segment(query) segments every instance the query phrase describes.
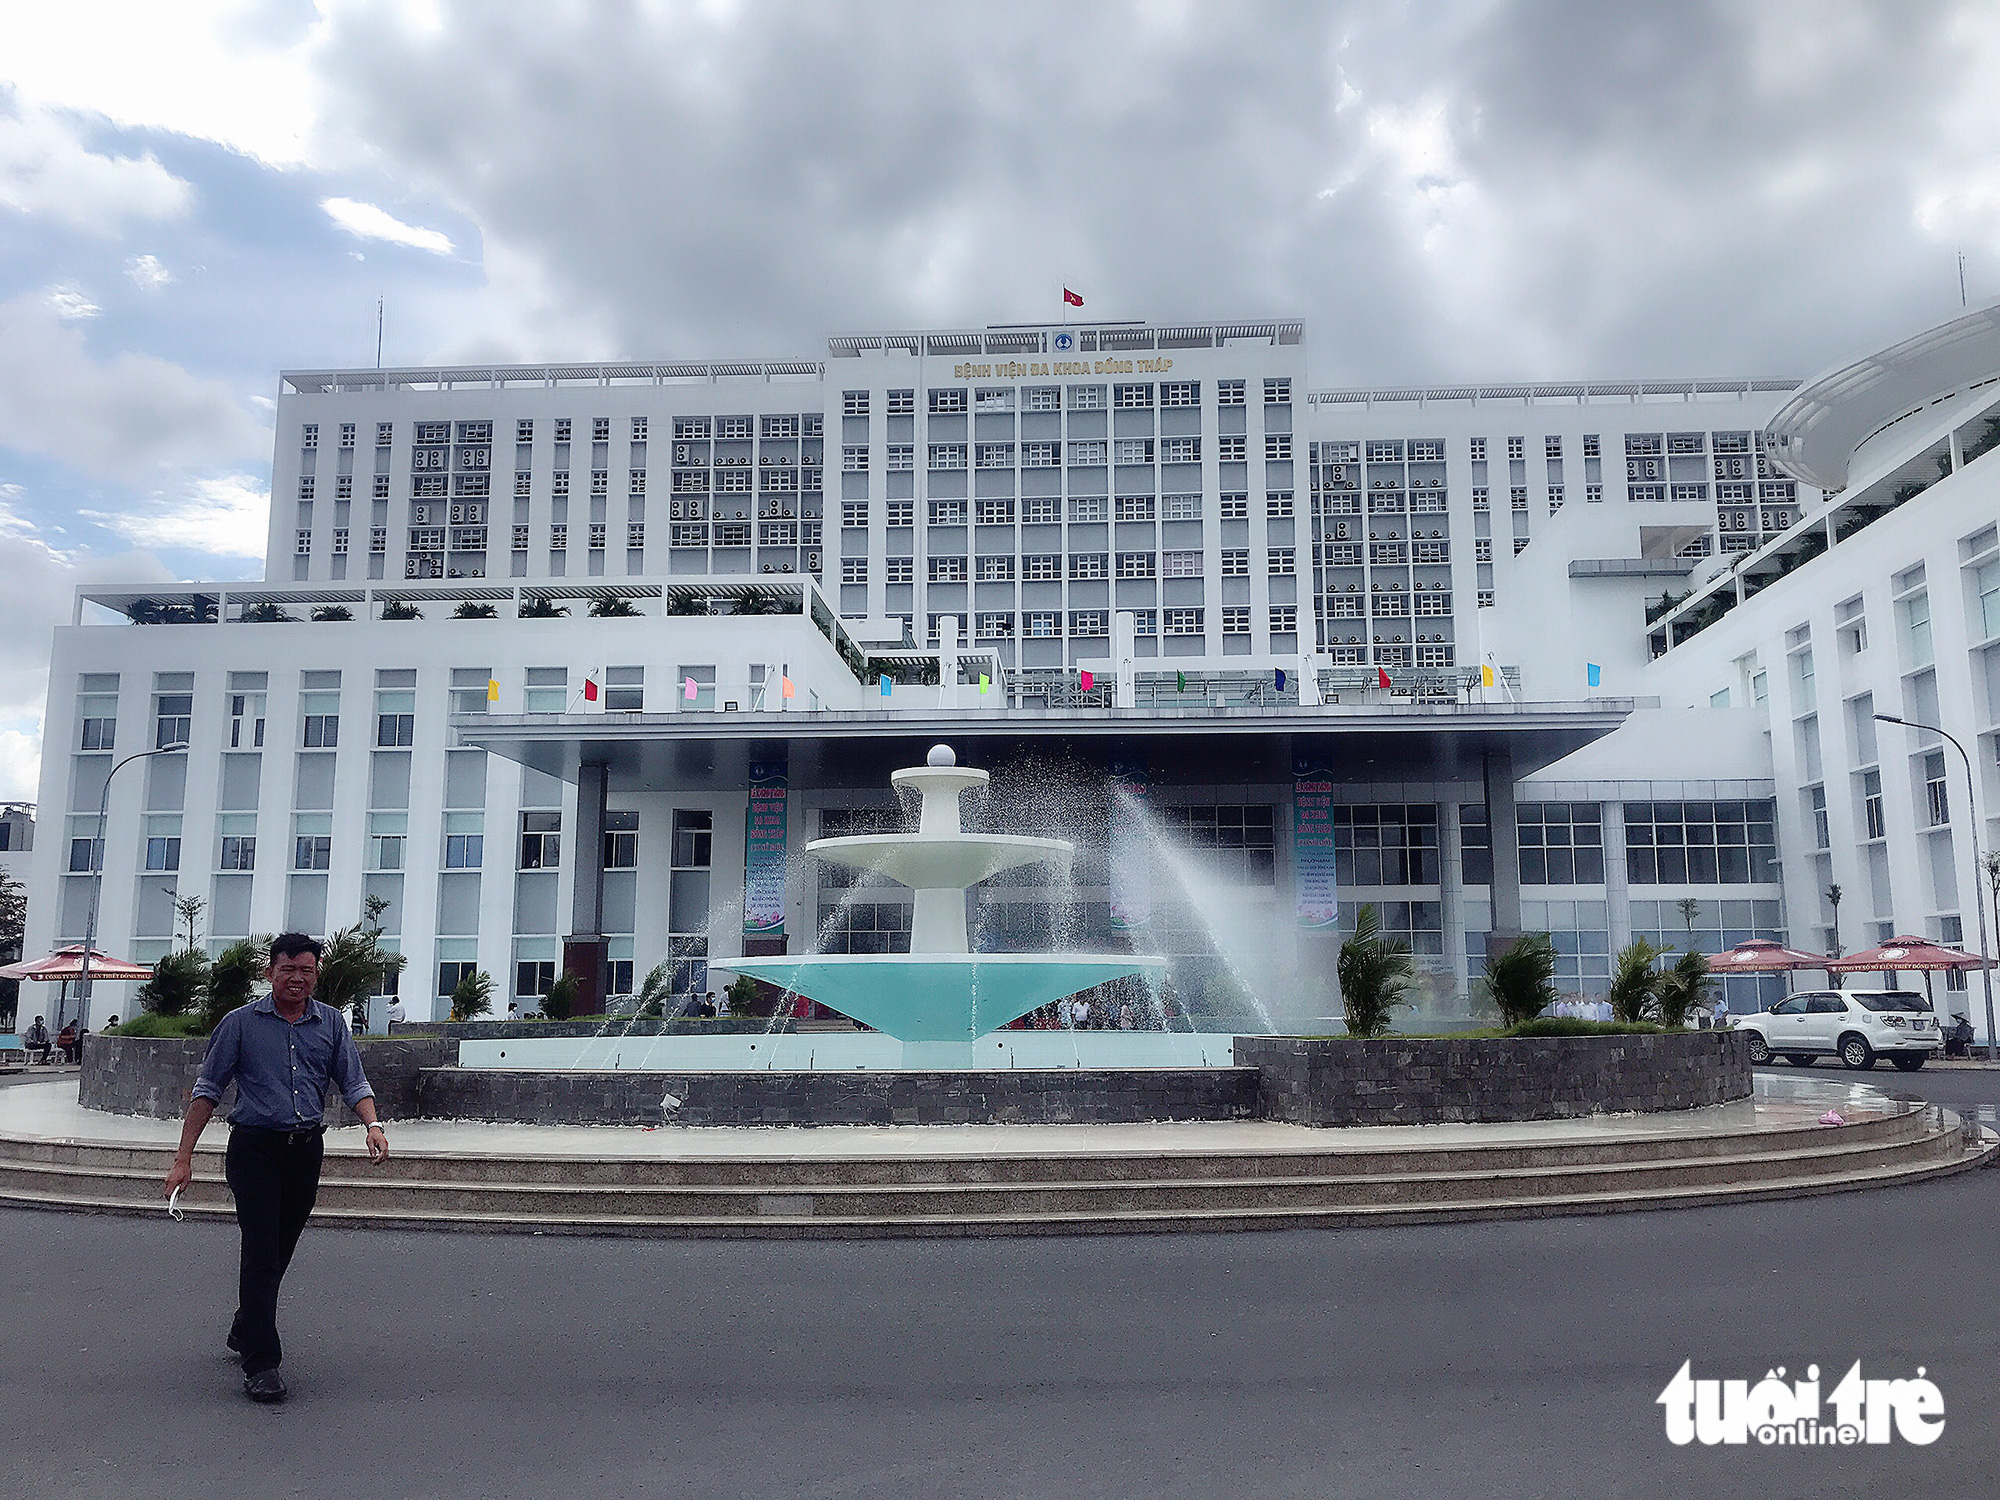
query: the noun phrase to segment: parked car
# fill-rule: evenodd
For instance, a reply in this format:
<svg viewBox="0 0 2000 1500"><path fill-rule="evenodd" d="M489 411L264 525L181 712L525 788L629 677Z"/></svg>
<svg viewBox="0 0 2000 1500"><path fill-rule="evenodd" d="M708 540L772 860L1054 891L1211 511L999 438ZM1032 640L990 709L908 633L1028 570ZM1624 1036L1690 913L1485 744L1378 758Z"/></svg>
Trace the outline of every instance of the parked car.
<svg viewBox="0 0 2000 1500"><path fill-rule="evenodd" d="M1916 1072L1943 1044L1942 1032L1929 1004L1920 992L1896 990L1828 990L1796 993L1765 1011L1734 1018L1733 1029L1749 1032L1752 1064L1765 1064L1778 1054L1797 1066L1812 1066L1820 1056L1838 1056L1849 1069L1872 1069L1878 1056L1887 1056L1898 1069Z"/></svg>

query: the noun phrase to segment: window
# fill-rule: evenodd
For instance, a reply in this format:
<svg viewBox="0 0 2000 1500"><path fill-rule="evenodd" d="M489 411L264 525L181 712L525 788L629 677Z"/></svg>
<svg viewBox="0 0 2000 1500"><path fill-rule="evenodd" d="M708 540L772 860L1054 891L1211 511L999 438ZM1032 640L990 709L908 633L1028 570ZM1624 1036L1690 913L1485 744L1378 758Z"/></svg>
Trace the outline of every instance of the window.
<svg viewBox="0 0 2000 1500"><path fill-rule="evenodd" d="M1930 827L1941 827L1949 824L1949 806L1946 777L1946 762L1942 751L1926 754L1923 764L1926 804Z"/></svg>
<svg viewBox="0 0 2000 1500"><path fill-rule="evenodd" d="M1157 816L1179 846L1196 851L1193 858L1204 868L1236 884L1269 886L1275 881L1274 830L1273 809L1268 805L1208 805L1192 807L1162 807Z"/></svg>
<svg viewBox="0 0 2000 1500"><path fill-rule="evenodd" d="M1291 404L1291 382L1289 378L1277 377L1263 380L1264 401L1266 405Z"/></svg>
<svg viewBox="0 0 2000 1500"><path fill-rule="evenodd" d="M1436 806L1368 805L1336 806L1332 809L1337 881L1344 887L1431 885L1438 882L1438 816Z"/></svg>
<svg viewBox="0 0 2000 1500"><path fill-rule="evenodd" d="M1070 411L1102 410L1105 403L1105 390L1101 385L1068 386L1067 397L1067 406Z"/></svg>
<svg viewBox="0 0 2000 1500"><path fill-rule="evenodd" d="M931 525L964 525L966 520L966 501L961 498L932 499L929 504L928 518Z"/></svg>
<svg viewBox="0 0 2000 1500"><path fill-rule="evenodd" d="M255 815L221 815L217 819L218 847L217 870L246 873L254 870L256 849Z"/></svg>
<svg viewBox="0 0 2000 1500"><path fill-rule="evenodd" d="M933 470L963 470L966 466L966 445L958 443L929 444L928 467Z"/></svg>
<svg viewBox="0 0 2000 1500"><path fill-rule="evenodd" d="M1226 549L1221 552L1221 574L1226 577L1237 576L1249 576L1249 549Z"/></svg>
<svg viewBox="0 0 2000 1500"><path fill-rule="evenodd" d="M1270 609L1270 630L1273 635L1294 634L1297 630L1297 605L1273 605Z"/></svg>
<svg viewBox="0 0 2000 1500"><path fill-rule="evenodd" d="M305 872L324 871L330 869L331 833L331 813L297 814L294 820L294 851L293 870Z"/></svg>
<svg viewBox="0 0 2000 1500"><path fill-rule="evenodd" d="M1843 649L1850 654L1859 654L1867 649L1867 628L1862 598L1857 596L1837 604L1835 612L1836 630Z"/></svg>
<svg viewBox="0 0 2000 1500"><path fill-rule="evenodd" d="M559 714L565 711L568 695L567 668L531 667L526 669L522 709L526 714Z"/></svg>
<svg viewBox="0 0 2000 1500"><path fill-rule="evenodd" d="M889 415L908 415L914 413L914 389L891 389L886 394L887 404L886 409Z"/></svg>
<svg viewBox="0 0 2000 1500"><path fill-rule="evenodd" d="M1292 436L1287 433L1270 433L1265 436L1265 457L1267 461L1278 461L1291 459L1292 453Z"/></svg>
<svg viewBox="0 0 2000 1500"><path fill-rule="evenodd" d="M1805 789L1805 798L1815 840L1814 847L1821 850L1830 849L1830 831L1826 793L1824 786L1816 785Z"/></svg>
<svg viewBox="0 0 2000 1500"><path fill-rule="evenodd" d="M1223 380L1218 382L1218 406L1245 406L1245 380Z"/></svg>
<svg viewBox="0 0 2000 1500"><path fill-rule="evenodd" d="M1268 548L1267 553L1267 572L1273 576L1292 576L1295 572L1295 549L1288 547L1282 548Z"/></svg>
<svg viewBox="0 0 2000 1500"><path fill-rule="evenodd" d="M933 583L964 583L967 576L967 563L964 557L934 556L929 559L929 581Z"/></svg>
<svg viewBox="0 0 2000 1500"><path fill-rule="evenodd" d="M318 424L304 424L301 431L301 448L312 449L318 448Z"/></svg>
<svg viewBox="0 0 2000 1500"><path fill-rule="evenodd" d="M1164 610L1165 617L1164 632L1170 636L1189 636L1202 634L1202 619L1203 611L1199 608L1176 608Z"/></svg>
<svg viewBox="0 0 2000 1500"><path fill-rule="evenodd" d="M914 445L890 444L886 449L886 468L895 473L914 470Z"/></svg>
<svg viewBox="0 0 2000 1500"><path fill-rule="evenodd" d="M843 392L843 415L850 417L865 417L869 415L870 403L870 392L866 390L851 390Z"/></svg>
<svg viewBox="0 0 2000 1500"><path fill-rule="evenodd" d="M1069 519L1073 522L1102 522L1105 518L1106 504L1104 496L1089 496L1072 496L1069 502Z"/></svg>
<svg viewBox="0 0 2000 1500"><path fill-rule="evenodd" d="M1741 884L1777 879L1774 804L1768 801L1626 803L1628 880L1633 884Z"/></svg>
<svg viewBox="0 0 2000 1500"><path fill-rule="evenodd" d="M189 744L191 737L192 694L173 693L155 695L155 749Z"/></svg>
<svg viewBox="0 0 2000 1500"><path fill-rule="evenodd" d="M889 557L885 559L885 581L890 584L907 584L913 582L913 561L912 557Z"/></svg>
<svg viewBox="0 0 2000 1500"><path fill-rule="evenodd" d="M376 693L377 747L410 747L414 742L415 693L408 690Z"/></svg>
<svg viewBox="0 0 2000 1500"><path fill-rule="evenodd" d="M644 712L645 667L641 666L610 666L605 669L603 701L605 712Z"/></svg>
<svg viewBox="0 0 2000 1500"><path fill-rule="evenodd" d="M1520 803L1517 809L1520 856L1520 881L1530 884L1601 884L1604 879L1604 869L1600 805L1593 803Z"/></svg>
<svg viewBox="0 0 2000 1500"><path fill-rule="evenodd" d="M1107 612L1102 610L1071 611L1069 633L1071 637L1092 638L1105 636L1108 632L1108 621Z"/></svg>
<svg viewBox="0 0 2000 1500"><path fill-rule="evenodd" d="M1225 493L1219 496L1218 511L1220 519L1225 520L1248 519L1248 496L1241 493Z"/></svg>
<svg viewBox="0 0 2000 1500"><path fill-rule="evenodd" d="M603 867L608 870L637 869L639 815L637 811L606 811L604 818L603 849Z"/></svg>
<svg viewBox="0 0 2000 1500"><path fill-rule="evenodd" d="M520 847L519 868L523 870L554 869L560 865L561 812L522 812L520 816Z"/></svg>
<svg viewBox="0 0 2000 1500"><path fill-rule="evenodd" d="M1014 633L1014 615L1010 612L981 612L975 616L975 635L982 639L998 639L1011 638Z"/></svg>
<svg viewBox="0 0 2000 1500"><path fill-rule="evenodd" d="M1980 566L1974 576L1979 608L1979 640L1989 640L2000 636L2000 561L1992 561Z"/></svg>
<svg viewBox="0 0 2000 1500"><path fill-rule="evenodd" d="M1121 384L1114 387L1114 407L1121 409L1151 409L1153 405L1153 386L1148 384Z"/></svg>
<svg viewBox="0 0 2000 1500"><path fill-rule="evenodd" d="M1056 387L1032 387L1024 391L1023 402L1025 410L1035 412L1052 412L1060 409L1060 389Z"/></svg>
<svg viewBox="0 0 2000 1500"><path fill-rule="evenodd" d="M1162 555L1162 575L1169 578L1202 577L1203 554L1198 551L1170 551Z"/></svg>
<svg viewBox="0 0 2000 1500"><path fill-rule="evenodd" d="M1927 590L1920 589L1901 600L1899 606L1903 619L1907 669L1914 670L1932 665L1934 660L1930 614Z"/></svg>
<svg viewBox="0 0 2000 1500"><path fill-rule="evenodd" d="M967 411L967 393L964 387L933 389L929 392L929 410L933 415L960 413Z"/></svg>
<svg viewBox="0 0 2000 1500"><path fill-rule="evenodd" d="M1167 520L1199 520L1201 516L1201 496L1197 494L1180 494L1161 497L1161 507L1163 518Z"/></svg>
<svg viewBox="0 0 2000 1500"><path fill-rule="evenodd" d="M1069 578L1074 579L1101 579L1107 576L1107 558L1105 554L1083 553L1071 555L1069 559Z"/></svg>
<svg viewBox="0 0 2000 1500"><path fill-rule="evenodd" d="M866 528L869 524L870 503L864 500L842 502L841 523L844 528Z"/></svg>
<svg viewBox="0 0 2000 1500"><path fill-rule="evenodd" d="M1022 448L1022 467L1027 468L1053 468L1057 466L1059 454L1059 444L1052 441L1023 443Z"/></svg>
<svg viewBox="0 0 2000 1500"><path fill-rule="evenodd" d="M1217 456L1219 462L1244 462L1247 458L1247 438L1242 435L1225 435L1217 437Z"/></svg>
<svg viewBox="0 0 2000 1500"><path fill-rule="evenodd" d="M529 958L516 960L515 995L519 1000L538 1000L547 995L554 984L556 961Z"/></svg>
<svg viewBox="0 0 2000 1500"><path fill-rule="evenodd" d="M1024 521L1030 523L1051 523L1060 520L1060 502L1056 497L1040 496L1036 497L1025 497L1021 502Z"/></svg>
<svg viewBox="0 0 2000 1500"><path fill-rule="evenodd" d="M1200 441L1198 437L1171 437L1161 439L1159 456L1162 463L1193 463L1200 461Z"/></svg>
<svg viewBox="0 0 2000 1500"><path fill-rule="evenodd" d="M1224 606L1222 610L1222 630L1224 635L1247 635L1251 633L1251 610L1249 606Z"/></svg>
<svg viewBox="0 0 2000 1500"><path fill-rule="evenodd" d="M895 500L886 501L886 524L891 527L908 527L914 524L914 501L909 499Z"/></svg>
<svg viewBox="0 0 2000 1500"><path fill-rule="evenodd" d="M1000 582L1013 581L1015 574L1015 558L1010 554L979 556L976 565L976 580L982 582Z"/></svg>
<svg viewBox="0 0 2000 1500"><path fill-rule="evenodd" d="M1151 464L1153 456L1153 440L1149 438L1128 438L1117 440L1114 445L1116 463L1123 466Z"/></svg>
<svg viewBox="0 0 2000 1500"><path fill-rule="evenodd" d="M843 584L865 584L868 579L868 563L865 557L842 558L841 565L841 580Z"/></svg>
<svg viewBox="0 0 2000 1500"><path fill-rule="evenodd" d="M144 868L150 872L177 872L180 866L181 822L179 815L154 815L145 820L145 839Z"/></svg>
<svg viewBox="0 0 2000 1500"><path fill-rule="evenodd" d="M1601 451L1600 434L1585 434L1582 439L1583 445L1583 456L1587 459L1601 458Z"/></svg>
<svg viewBox="0 0 2000 1500"><path fill-rule="evenodd" d="M1071 441L1069 445L1068 462L1073 466L1103 466L1106 461L1106 444L1101 440Z"/></svg>
<svg viewBox="0 0 2000 1500"><path fill-rule="evenodd" d="M978 500L976 506L976 517L980 524L1011 524L1014 520L1014 500L1010 497L986 497Z"/></svg>
<svg viewBox="0 0 2000 1500"><path fill-rule="evenodd" d="M1023 559L1024 577L1030 581L1048 581L1060 578L1061 558L1057 555L1040 554L1027 556Z"/></svg>
<svg viewBox="0 0 2000 1500"><path fill-rule="evenodd" d="M1155 501L1153 496L1119 496L1115 503L1115 518L1122 522L1151 521L1155 514Z"/></svg>
<svg viewBox="0 0 2000 1500"><path fill-rule="evenodd" d="M1193 407L1199 405L1199 381L1161 383L1159 390L1161 408Z"/></svg>
<svg viewBox="0 0 2000 1500"><path fill-rule="evenodd" d="M1863 774L1862 785L1865 837L1870 840L1883 839L1886 835L1886 823L1882 795L1880 771L1868 771Z"/></svg>
<svg viewBox="0 0 2000 1500"><path fill-rule="evenodd" d="M409 815L401 812L375 812L368 815L367 867L370 871L392 872L404 869Z"/></svg>
<svg viewBox="0 0 2000 1500"><path fill-rule="evenodd" d="M567 418L562 418L554 420L554 432L553 437L555 442L565 444L570 442L572 438L573 419Z"/></svg>
<svg viewBox="0 0 2000 1500"><path fill-rule="evenodd" d="M1034 638L1054 638L1058 633L1059 616L1053 612L1030 612L1027 617L1027 634Z"/></svg>
<svg viewBox="0 0 2000 1500"><path fill-rule="evenodd" d="M1149 552L1118 553L1116 566L1118 578L1149 578L1155 576L1155 555Z"/></svg>

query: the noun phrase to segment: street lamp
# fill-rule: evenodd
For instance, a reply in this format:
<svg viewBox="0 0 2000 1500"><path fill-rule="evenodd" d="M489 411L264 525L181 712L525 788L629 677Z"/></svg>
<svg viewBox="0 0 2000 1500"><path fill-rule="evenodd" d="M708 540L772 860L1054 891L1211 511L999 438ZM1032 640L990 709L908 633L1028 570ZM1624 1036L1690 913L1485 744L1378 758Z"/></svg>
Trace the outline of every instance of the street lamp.
<svg viewBox="0 0 2000 1500"><path fill-rule="evenodd" d="M87 1019L91 959L94 948L95 934L102 880L102 865L107 846L108 795L112 781L118 771L138 760L164 754L187 752L188 744L181 742L135 753L115 763L107 774L101 793L93 872L93 884L88 914L84 950L78 976L80 1009L79 1031Z"/></svg>
<svg viewBox="0 0 2000 1500"><path fill-rule="evenodd" d="M1987 1056L1989 1061L2000 1060L2000 1038L1995 1031L1995 1006L1987 921L1983 896L1978 887L1982 865L1978 835L1979 821L1976 786L1969 756L1960 742L1942 727L1913 721L1898 716L1876 713L1872 717L1876 720L1936 734L1951 744L1961 757L1967 779L1969 826L1973 860L1975 905L1977 909L1986 1017L1988 1028Z"/></svg>

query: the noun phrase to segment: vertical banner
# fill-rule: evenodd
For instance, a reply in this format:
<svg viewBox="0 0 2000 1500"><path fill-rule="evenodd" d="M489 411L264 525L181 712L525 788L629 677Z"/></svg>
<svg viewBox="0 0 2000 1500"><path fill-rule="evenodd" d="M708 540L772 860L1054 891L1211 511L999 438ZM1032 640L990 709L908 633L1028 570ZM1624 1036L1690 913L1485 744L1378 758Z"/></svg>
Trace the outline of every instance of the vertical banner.
<svg viewBox="0 0 2000 1500"><path fill-rule="evenodd" d="M1338 902L1330 768L1322 756L1302 753L1294 758L1293 855L1296 924L1303 929L1326 929L1335 926L1339 909Z"/></svg>
<svg viewBox="0 0 2000 1500"><path fill-rule="evenodd" d="M784 935L786 886L788 763L783 760L752 762L749 768L748 813L745 840L744 936L764 937Z"/></svg>
<svg viewBox="0 0 2000 1500"><path fill-rule="evenodd" d="M1149 831L1146 826L1149 770L1142 760L1115 760L1111 766L1108 841L1110 927L1115 932L1127 932L1144 926L1152 916L1152 887Z"/></svg>

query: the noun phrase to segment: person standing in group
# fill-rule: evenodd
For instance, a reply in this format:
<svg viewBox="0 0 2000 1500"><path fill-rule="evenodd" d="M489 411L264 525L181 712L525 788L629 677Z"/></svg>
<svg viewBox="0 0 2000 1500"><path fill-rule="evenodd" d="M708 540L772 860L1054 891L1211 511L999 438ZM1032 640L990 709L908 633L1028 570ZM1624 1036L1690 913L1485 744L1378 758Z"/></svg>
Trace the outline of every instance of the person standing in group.
<svg viewBox="0 0 2000 1500"><path fill-rule="evenodd" d="M388 1033L393 1035L397 1027L407 1021L407 1013L399 995L391 995L386 1010L386 1024Z"/></svg>
<svg viewBox="0 0 2000 1500"><path fill-rule="evenodd" d="M323 944L304 934L290 933L274 939L266 975L272 991L262 999L229 1012L217 1026L200 1069L164 1193L170 1198L192 1179L194 1146L232 1081L237 1089L225 1166L240 1229L239 1301L227 1344L241 1358L246 1396L260 1402L281 1402L287 1394L276 1317L277 1293L316 1198L323 1152L323 1101L329 1082L337 1085L346 1104L364 1122L370 1160L378 1164L388 1157L388 1144L355 1043L340 1010L313 999Z"/></svg>

